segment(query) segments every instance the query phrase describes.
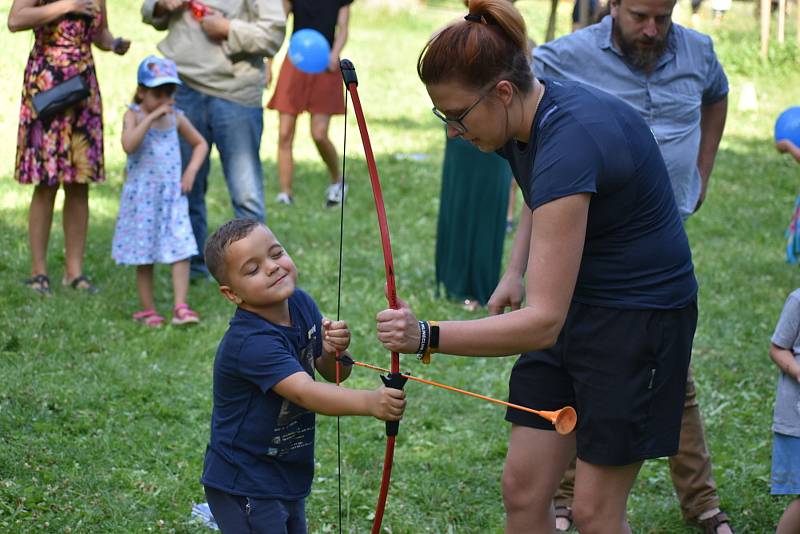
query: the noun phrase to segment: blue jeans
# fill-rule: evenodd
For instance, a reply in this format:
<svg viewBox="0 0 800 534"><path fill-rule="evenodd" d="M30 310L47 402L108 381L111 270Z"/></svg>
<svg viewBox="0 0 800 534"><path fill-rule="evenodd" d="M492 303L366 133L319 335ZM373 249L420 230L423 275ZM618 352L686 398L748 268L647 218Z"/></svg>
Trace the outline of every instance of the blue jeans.
<svg viewBox="0 0 800 534"><path fill-rule="evenodd" d="M250 107L201 93L182 84L175 94L176 104L208 143L209 147L216 145L222 163L225 180L230 196L235 217L265 221L263 173L259 152L263 126L263 112L261 107ZM193 188L188 197L190 219L199 251L198 255L192 258L192 272L207 274L203 256L203 249L207 235L207 215L205 197L208 188L209 160L207 156L196 176ZM184 169L191 159L192 147L181 137L181 155Z"/></svg>
<svg viewBox="0 0 800 534"><path fill-rule="evenodd" d="M232 495L205 485L205 492L208 503L215 520L223 534L307 534L307 528L305 516L305 500L293 501L288 501L273 499L261 499Z"/></svg>

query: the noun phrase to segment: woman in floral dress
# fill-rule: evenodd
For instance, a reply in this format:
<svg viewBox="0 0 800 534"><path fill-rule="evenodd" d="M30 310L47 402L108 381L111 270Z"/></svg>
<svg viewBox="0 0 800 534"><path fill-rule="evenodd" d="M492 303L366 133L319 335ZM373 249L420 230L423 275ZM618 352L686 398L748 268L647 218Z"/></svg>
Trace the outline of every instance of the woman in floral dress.
<svg viewBox="0 0 800 534"><path fill-rule="evenodd" d="M46 258L55 198L59 187L63 185L65 196L63 212L66 263L62 283L76 289L94 293L98 290L83 273L83 256L88 224L88 183L104 181L102 104L93 61L91 45L121 55L127 52L130 42L121 38L115 39L108 29L105 0L13 0L8 19L8 26L11 31L34 30L35 40L25 69L20 114L15 174L18 183L35 185L29 212L29 240L32 264L31 277L25 283L43 295L51 295ZM40 120L32 104L32 96L80 74L88 83L90 94L88 98L63 111Z"/></svg>

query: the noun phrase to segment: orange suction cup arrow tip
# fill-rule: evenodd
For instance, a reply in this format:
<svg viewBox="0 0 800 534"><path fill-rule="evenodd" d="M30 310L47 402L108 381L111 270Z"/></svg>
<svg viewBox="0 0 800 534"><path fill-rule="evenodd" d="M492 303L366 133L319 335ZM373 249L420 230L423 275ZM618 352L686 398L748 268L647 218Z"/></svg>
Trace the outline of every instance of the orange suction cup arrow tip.
<svg viewBox="0 0 800 534"><path fill-rule="evenodd" d="M554 412L550 412L550 416L548 417L553 424L556 430L559 434L566 435L574 431L577 423L577 415L575 410L570 405Z"/></svg>

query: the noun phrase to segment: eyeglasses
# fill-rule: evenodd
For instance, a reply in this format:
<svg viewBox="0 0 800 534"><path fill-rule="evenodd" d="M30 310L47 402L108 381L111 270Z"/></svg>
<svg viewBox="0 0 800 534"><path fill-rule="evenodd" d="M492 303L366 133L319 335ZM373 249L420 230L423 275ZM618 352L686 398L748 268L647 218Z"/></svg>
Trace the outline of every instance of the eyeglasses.
<svg viewBox="0 0 800 534"><path fill-rule="evenodd" d="M484 91L478 99L462 113L456 118L447 118L444 113L434 107L432 109L433 114L448 126L453 128L460 134L464 134L469 130L463 123L463 121L470 112L489 94L494 87L493 85Z"/></svg>

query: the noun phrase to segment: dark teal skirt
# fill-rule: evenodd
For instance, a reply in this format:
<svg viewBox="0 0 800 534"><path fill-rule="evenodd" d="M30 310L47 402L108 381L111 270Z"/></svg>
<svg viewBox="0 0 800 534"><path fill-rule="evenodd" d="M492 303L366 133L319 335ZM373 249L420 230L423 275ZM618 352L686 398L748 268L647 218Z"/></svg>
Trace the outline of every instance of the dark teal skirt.
<svg viewBox="0 0 800 534"><path fill-rule="evenodd" d="M503 251L510 183L512 176L508 162L494 153L483 153L468 142L458 138L452 139L448 138L446 142L443 170L437 233L436 254L436 274L437 290L442 287L449 298L478 300L483 306L487 302L499 280Z"/></svg>

